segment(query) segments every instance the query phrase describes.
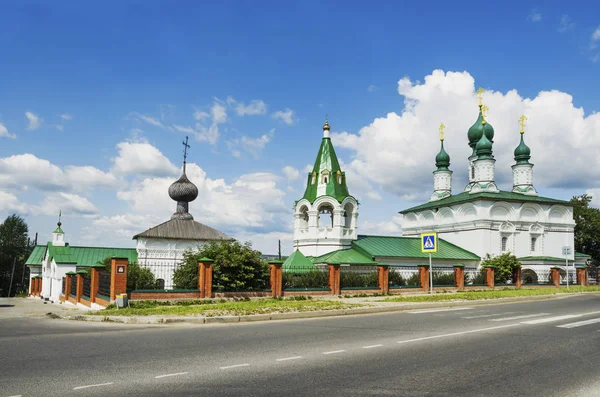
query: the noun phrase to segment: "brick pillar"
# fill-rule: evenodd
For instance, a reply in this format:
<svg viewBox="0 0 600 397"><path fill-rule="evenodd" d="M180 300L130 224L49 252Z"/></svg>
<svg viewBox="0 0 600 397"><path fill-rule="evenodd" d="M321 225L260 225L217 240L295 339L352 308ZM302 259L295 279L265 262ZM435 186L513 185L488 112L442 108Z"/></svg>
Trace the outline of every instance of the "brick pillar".
<svg viewBox="0 0 600 397"><path fill-rule="evenodd" d="M37 294L39 297L41 294L43 283L43 279L40 275L40 277L38 277Z"/></svg>
<svg viewBox="0 0 600 397"><path fill-rule="evenodd" d="M430 282L429 277L429 272L430 272L428 264L420 264L419 266L418 264L419 274L419 278L421 287L424 291L428 291L429 289Z"/></svg>
<svg viewBox="0 0 600 397"><path fill-rule="evenodd" d="M268 262L270 267L270 280L271 292L273 297L279 297L283 296L283 274L282 269L283 261L274 260Z"/></svg>
<svg viewBox="0 0 600 397"><path fill-rule="evenodd" d="M68 274L66 275L65 288L64 294L65 296L65 300L68 300L69 296L71 292L71 279L72 275Z"/></svg>
<svg viewBox="0 0 600 397"><path fill-rule="evenodd" d="M340 264L328 264L329 270L329 284L330 290L332 295L341 295L341 288L340 281L341 277Z"/></svg>
<svg viewBox="0 0 600 397"><path fill-rule="evenodd" d="M127 292L127 282L128 258L121 258L113 257L111 263L111 279L110 296L111 302L116 300L116 295L123 294Z"/></svg>
<svg viewBox="0 0 600 397"><path fill-rule="evenodd" d="M576 272L577 284L581 286L587 286L587 268L584 266L577 266L576 268Z"/></svg>
<svg viewBox="0 0 600 397"><path fill-rule="evenodd" d="M378 279L378 285L382 294L387 294L389 291L389 269L388 265L384 265L381 264L377 265Z"/></svg>
<svg viewBox="0 0 600 397"><path fill-rule="evenodd" d="M464 288L464 265L460 264L454 265L455 286L456 285L458 290L463 290Z"/></svg>
<svg viewBox="0 0 600 397"><path fill-rule="evenodd" d="M485 267L486 271L486 283L489 288L494 288L495 283L494 280L494 272L495 268L492 266L487 266Z"/></svg>
<svg viewBox="0 0 600 397"><path fill-rule="evenodd" d="M83 290L83 274L77 274L76 277L77 277L76 286L76 302L79 302L81 298Z"/></svg>
<svg viewBox="0 0 600 397"><path fill-rule="evenodd" d="M551 269L551 280L554 285L554 286L559 287L560 285L560 271L558 267L554 267L552 268Z"/></svg>
<svg viewBox="0 0 600 397"><path fill-rule="evenodd" d="M198 284L198 288L200 291L200 298L212 298L212 276L213 266L214 260L205 257L200 259L198 263L199 269Z"/></svg>
<svg viewBox="0 0 600 397"><path fill-rule="evenodd" d="M100 272L100 268L98 267L93 267L91 270L91 276L90 297L90 302L95 302L95 299L98 292L99 286Z"/></svg>
<svg viewBox="0 0 600 397"><path fill-rule="evenodd" d="M516 288L521 288L522 284L522 277L521 268L519 267L520 268L516 268L514 272L514 276Z"/></svg>

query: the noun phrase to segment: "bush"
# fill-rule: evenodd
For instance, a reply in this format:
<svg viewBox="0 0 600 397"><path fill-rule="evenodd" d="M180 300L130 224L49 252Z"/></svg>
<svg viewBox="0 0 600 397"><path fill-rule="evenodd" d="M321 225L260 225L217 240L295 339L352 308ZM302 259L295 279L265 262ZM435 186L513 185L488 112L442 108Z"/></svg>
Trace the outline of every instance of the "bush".
<svg viewBox="0 0 600 397"><path fill-rule="evenodd" d="M455 278L454 273L449 273L437 271L432 272L432 280L434 285L443 285L454 286L455 284Z"/></svg>
<svg viewBox="0 0 600 397"><path fill-rule="evenodd" d="M342 271L340 277L340 283L342 288L353 287L378 287L378 278L376 272L360 273L352 271Z"/></svg>
<svg viewBox="0 0 600 397"><path fill-rule="evenodd" d="M498 256L493 257L488 253L482 263L482 266L495 266L494 275L494 280L495 284L503 284L512 279L516 269L521 268L521 263L518 261L517 257L510 253L506 253Z"/></svg>
<svg viewBox="0 0 600 397"><path fill-rule="evenodd" d="M127 289L130 290L157 289L158 285L154 275L150 269L140 267L137 263L133 263L128 265L127 280Z"/></svg>
<svg viewBox="0 0 600 397"><path fill-rule="evenodd" d="M329 275L327 271L316 270L303 273L297 273L283 272L283 289L294 288L328 288L329 282Z"/></svg>

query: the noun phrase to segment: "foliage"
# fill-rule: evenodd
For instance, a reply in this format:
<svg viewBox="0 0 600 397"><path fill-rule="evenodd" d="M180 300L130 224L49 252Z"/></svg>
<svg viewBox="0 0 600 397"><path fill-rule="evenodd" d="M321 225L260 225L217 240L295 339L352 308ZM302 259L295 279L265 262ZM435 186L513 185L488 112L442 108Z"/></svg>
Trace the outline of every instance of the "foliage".
<svg viewBox="0 0 600 397"><path fill-rule="evenodd" d="M455 277L454 273L443 272L439 271L433 271L432 276L432 280L434 287L435 285L442 286L454 286L456 285L455 281Z"/></svg>
<svg viewBox="0 0 600 397"><path fill-rule="evenodd" d="M130 290L153 289L158 289L158 284L152 271L148 268L144 268L136 263L129 263L127 270L127 289ZM110 273L112 269L112 257L107 257L102 261L97 262L105 266L104 271Z"/></svg>
<svg viewBox="0 0 600 397"><path fill-rule="evenodd" d="M388 275L388 285L391 287L414 286L420 287L419 282L420 284L419 273L415 272L407 279L404 278L400 272L390 268Z"/></svg>
<svg viewBox="0 0 600 397"><path fill-rule="evenodd" d="M340 284L342 288L363 287L378 287L378 278L377 273L373 271L366 273L361 273L354 271L346 271L342 270L340 276Z"/></svg>
<svg viewBox="0 0 600 397"><path fill-rule="evenodd" d="M307 272L299 273L287 272L283 272L283 289L296 288L328 288L329 282L329 275L327 271L319 270L313 270Z"/></svg>
<svg viewBox="0 0 600 397"><path fill-rule="evenodd" d="M573 212L573 216L576 224L574 233L575 241L575 251L584 253L590 255L595 266L600 262L600 209L591 207L592 196L584 194L580 196L575 196L570 200L574 205Z"/></svg>
<svg viewBox="0 0 600 397"><path fill-rule="evenodd" d="M269 278L268 264L262 259L259 251L253 250L250 243L241 244L236 241L213 242L194 251L185 251L182 264L174 271L174 283L177 289L193 289L198 287L198 263L201 258L206 257L213 259L213 291L260 291L268 288Z"/></svg>
<svg viewBox="0 0 600 397"><path fill-rule="evenodd" d="M521 268L521 264L518 260L516 256L510 253L506 253L493 257L489 254L487 254L482 263L482 266L495 266L494 275L494 284L502 284L512 279L515 270Z"/></svg>
<svg viewBox="0 0 600 397"><path fill-rule="evenodd" d="M486 284L487 280L486 279L486 270L483 268L481 268L477 275L471 279L471 277L466 271L464 274L464 284L467 285L469 284L478 285Z"/></svg>
<svg viewBox="0 0 600 397"><path fill-rule="evenodd" d="M25 263L31 251L28 242L28 227L25 221L19 216L14 214L7 217L0 225L0 296L7 296L10 288L12 295L24 292L27 287L27 270ZM12 286L10 286L11 280L11 275L13 279ZM13 264L14 266L14 276L13 273Z"/></svg>

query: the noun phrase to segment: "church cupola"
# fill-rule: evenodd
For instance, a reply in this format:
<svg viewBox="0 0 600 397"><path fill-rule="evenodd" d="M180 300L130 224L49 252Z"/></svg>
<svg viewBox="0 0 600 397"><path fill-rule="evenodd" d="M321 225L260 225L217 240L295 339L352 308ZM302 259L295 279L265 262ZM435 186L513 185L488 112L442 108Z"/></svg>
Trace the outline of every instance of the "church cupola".
<svg viewBox="0 0 600 397"><path fill-rule="evenodd" d="M528 195L537 196L537 192L533 186L533 164L529 163L531 156L531 150L524 142L524 129L527 118L524 114L519 118L520 130L520 143L514 151L514 158L516 163L512 166L513 180L513 192Z"/></svg>
<svg viewBox="0 0 600 397"><path fill-rule="evenodd" d="M434 191L429 201L436 201L451 196L452 172L449 168L450 164L450 157L444 148L444 133L445 125L441 124L439 128L441 146L440 151L436 156L436 171L433 172L434 176Z"/></svg>
<svg viewBox="0 0 600 397"><path fill-rule="evenodd" d="M189 203L195 200L198 195L198 189L188 178L186 174L186 168L187 150L190 146L188 144L188 137L186 137L186 141L184 143L184 154L183 171L181 177L169 187L168 191L170 198L177 202L176 212L171 217L171 219L184 220L193 220L193 216L189 212Z"/></svg>
<svg viewBox="0 0 600 397"><path fill-rule="evenodd" d="M294 246L305 255L316 256L342 248L347 248L351 245L351 241L357 239L356 224L358 213L358 202L349 193L346 182L346 173L342 171L330 137L331 128L327 119L323 127L323 135L318 153L312 169L307 175L306 188L302 198L295 203L294 210Z"/></svg>
<svg viewBox="0 0 600 397"><path fill-rule="evenodd" d="M62 211L60 211L59 214L59 219L57 223L57 227L53 233L52 245L56 246L65 246L66 242L65 239L65 235L61 227L62 225L61 219Z"/></svg>
<svg viewBox="0 0 600 397"><path fill-rule="evenodd" d="M486 116L487 106L482 104L479 119L481 119L481 135L474 148L474 154L469 158L470 162L470 182L464 190L471 193L488 192L496 193L499 192L494 180L495 166L495 160L493 156L493 128L486 120ZM481 88L477 93L482 93Z"/></svg>

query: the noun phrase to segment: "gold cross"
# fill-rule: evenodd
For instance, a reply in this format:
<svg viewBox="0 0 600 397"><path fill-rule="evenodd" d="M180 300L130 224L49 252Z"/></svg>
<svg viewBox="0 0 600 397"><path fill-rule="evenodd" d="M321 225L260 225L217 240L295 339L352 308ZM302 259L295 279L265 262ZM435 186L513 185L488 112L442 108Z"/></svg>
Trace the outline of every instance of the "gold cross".
<svg viewBox="0 0 600 397"><path fill-rule="evenodd" d="M481 108L482 113L482 117L485 118L487 117L487 113L488 109L487 105L482 105L482 110Z"/></svg>
<svg viewBox="0 0 600 397"><path fill-rule="evenodd" d="M440 139L440 141L444 141L444 137L445 131L444 131L446 126L442 123L441 123L439 127Z"/></svg>
<svg viewBox="0 0 600 397"><path fill-rule="evenodd" d="M523 114L519 119L519 124L521 128L520 131L521 134L524 134L525 130L524 132L525 122L526 122L528 118Z"/></svg>
<svg viewBox="0 0 600 397"><path fill-rule="evenodd" d="M477 95L478 101L479 106L482 106L483 96L483 95L485 91L481 86L477 91Z"/></svg>

